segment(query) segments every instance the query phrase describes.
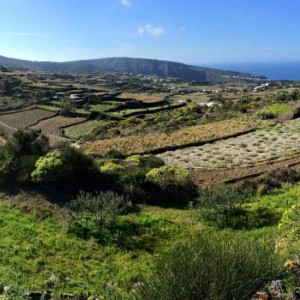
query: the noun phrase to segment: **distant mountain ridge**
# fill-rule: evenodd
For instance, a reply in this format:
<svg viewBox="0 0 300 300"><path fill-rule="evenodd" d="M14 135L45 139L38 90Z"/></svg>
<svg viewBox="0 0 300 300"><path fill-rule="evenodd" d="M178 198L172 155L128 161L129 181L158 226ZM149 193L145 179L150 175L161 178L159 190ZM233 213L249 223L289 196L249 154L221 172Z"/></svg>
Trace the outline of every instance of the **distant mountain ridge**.
<svg viewBox="0 0 300 300"><path fill-rule="evenodd" d="M184 79L189 81L210 82L214 83L219 82L230 82L256 80L267 79L263 76L259 76L251 74L224 70L220 70L204 67L193 66L181 63L160 60L136 58L128 58L122 57L95 59L64 62L33 61L10 58L4 56L0 56L0 64L10 68L19 69L41 70L43 71L79 73L106 72L128 73L150 75L154 75L162 77L171 77Z"/></svg>

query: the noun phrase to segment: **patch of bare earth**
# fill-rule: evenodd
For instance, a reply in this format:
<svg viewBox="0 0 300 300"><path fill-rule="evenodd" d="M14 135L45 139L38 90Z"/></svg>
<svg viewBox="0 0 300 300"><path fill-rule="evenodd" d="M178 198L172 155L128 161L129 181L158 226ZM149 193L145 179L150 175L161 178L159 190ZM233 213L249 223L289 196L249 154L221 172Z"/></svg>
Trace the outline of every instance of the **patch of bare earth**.
<svg viewBox="0 0 300 300"><path fill-rule="evenodd" d="M253 166L247 167L243 167L228 169L195 169L191 170L191 176L193 181L196 185L200 187L207 186L212 186L224 184L232 183L260 176L268 172L274 171L279 169L292 167L296 166L300 166L300 154L294 157L278 161L274 161L268 162Z"/></svg>

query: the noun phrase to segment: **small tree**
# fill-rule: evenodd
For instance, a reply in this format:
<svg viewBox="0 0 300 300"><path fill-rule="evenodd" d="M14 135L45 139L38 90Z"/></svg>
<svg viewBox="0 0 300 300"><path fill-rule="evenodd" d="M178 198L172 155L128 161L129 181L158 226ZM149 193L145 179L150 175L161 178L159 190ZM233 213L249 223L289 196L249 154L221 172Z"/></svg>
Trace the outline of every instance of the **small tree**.
<svg viewBox="0 0 300 300"><path fill-rule="evenodd" d="M111 191L102 192L95 194L86 193L81 191L77 197L68 204L67 209L72 219L68 227L68 231L82 238L94 237L100 242L104 242L117 240L121 238L119 234L113 235L116 228L118 216L127 212L131 205L131 203L122 195L117 194Z"/></svg>

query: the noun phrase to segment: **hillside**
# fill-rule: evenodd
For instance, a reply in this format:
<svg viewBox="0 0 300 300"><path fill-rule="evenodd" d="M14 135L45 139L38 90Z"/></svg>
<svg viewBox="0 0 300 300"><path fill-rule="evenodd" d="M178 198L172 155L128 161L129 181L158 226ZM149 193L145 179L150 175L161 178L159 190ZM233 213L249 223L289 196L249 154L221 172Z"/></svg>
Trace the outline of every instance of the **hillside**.
<svg viewBox="0 0 300 300"><path fill-rule="evenodd" d="M182 63L150 59L132 58L106 58L98 59L63 62L46 62L22 60L0 56L0 64L11 68L24 69L39 70L57 72L75 72L79 73L100 72L107 72L128 73L150 75L154 75L162 77L171 77L178 78L190 81L210 82L213 83L220 82L224 83L228 82L253 81L264 79L267 79L262 76L257 76L252 74L220 70L202 67L187 65Z"/></svg>

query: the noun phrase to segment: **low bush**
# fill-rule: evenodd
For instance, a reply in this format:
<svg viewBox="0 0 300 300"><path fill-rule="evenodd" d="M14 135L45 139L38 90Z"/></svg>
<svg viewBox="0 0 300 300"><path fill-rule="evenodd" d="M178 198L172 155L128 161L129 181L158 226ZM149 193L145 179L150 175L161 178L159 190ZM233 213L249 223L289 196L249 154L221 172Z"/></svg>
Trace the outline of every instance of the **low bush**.
<svg viewBox="0 0 300 300"><path fill-rule="evenodd" d="M257 117L264 120L271 119L277 118L275 117L277 116L273 113L269 112L261 112L257 114Z"/></svg>
<svg viewBox="0 0 300 300"><path fill-rule="evenodd" d="M85 239L92 237L96 238L100 242L106 242L114 237L113 233L118 216L127 212L131 207L131 203L123 196L110 191L106 192L101 192L97 194L93 194L82 192L80 192L78 196L68 204L67 208L70 216L71 216L71 222L69 223L68 232Z"/></svg>
<svg viewBox="0 0 300 300"><path fill-rule="evenodd" d="M144 284L136 290L134 297L136 299L150 300L155 299L207 299L222 300L233 299L237 300L244 299L250 299L253 294L280 273L280 264L273 251L273 246L261 240L248 240L230 235L219 235L210 233L195 237L189 241L181 243L169 252L161 256L157 263L155 271L149 280L146 280Z"/></svg>
<svg viewBox="0 0 300 300"><path fill-rule="evenodd" d="M39 157L45 154L49 151L49 140L43 135L33 130L23 131L19 130L12 135L8 140L6 144L0 147L0 181L5 182L22 183L26 182L27 183L31 181L31 172L34 170L35 164Z"/></svg>
<svg viewBox="0 0 300 300"><path fill-rule="evenodd" d="M153 198L153 203L170 206L182 206L187 205L190 201L194 199L197 193L196 188L193 184L188 170L183 169L175 166L162 166L162 167L151 169L146 175L146 179L149 185L148 184L149 191Z"/></svg>
<svg viewBox="0 0 300 300"><path fill-rule="evenodd" d="M78 190L92 190L99 189L100 181L100 173L96 166L95 161L90 157L79 150L78 150L73 147L67 146L61 150L57 150L47 153L46 155L39 158L31 175L32 181L36 182L49 187L63 191L65 193L69 193L73 194L78 192Z"/></svg>
<svg viewBox="0 0 300 300"><path fill-rule="evenodd" d="M119 164L111 162L107 162L107 163L100 167L100 171L105 174L118 174L124 171L125 171L125 167Z"/></svg>
<svg viewBox="0 0 300 300"><path fill-rule="evenodd" d="M261 207L253 209L246 209L239 205L217 205L217 206L204 209L200 210L200 217L204 222L213 227L220 229L230 228L236 230L249 230L262 227L276 225L279 221L281 217L281 214L277 212L265 207Z"/></svg>
<svg viewBox="0 0 300 300"><path fill-rule="evenodd" d="M102 181L107 189L111 189L123 194L134 203L143 203L147 202L150 197L149 191L148 187L146 183L146 175L149 171L153 169L164 165L164 162L160 159L152 155L146 156L136 155L127 157L126 159L110 158L112 159L101 159L97 161L100 166L100 170L103 175Z"/></svg>
<svg viewBox="0 0 300 300"><path fill-rule="evenodd" d="M252 209L243 205L245 203L250 201L253 194L252 186L246 186L243 188L231 185L232 186L225 186L200 189L198 198L197 198L196 203L199 214L201 220L210 226L220 229L229 228L236 230L248 230L256 228L260 228L266 226L271 226L277 224L281 217L281 214L266 207L259 207Z"/></svg>
<svg viewBox="0 0 300 300"><path fill-rule="evenodd" d="M251 191L247 189L240 190L231 184L226 186L219 186L207 188L201 188L198 192L198 196L196 200L196 205L199 207L211 207L217 205L227 205L239 203L243 203L247 201L251 195Z"/></svg>

